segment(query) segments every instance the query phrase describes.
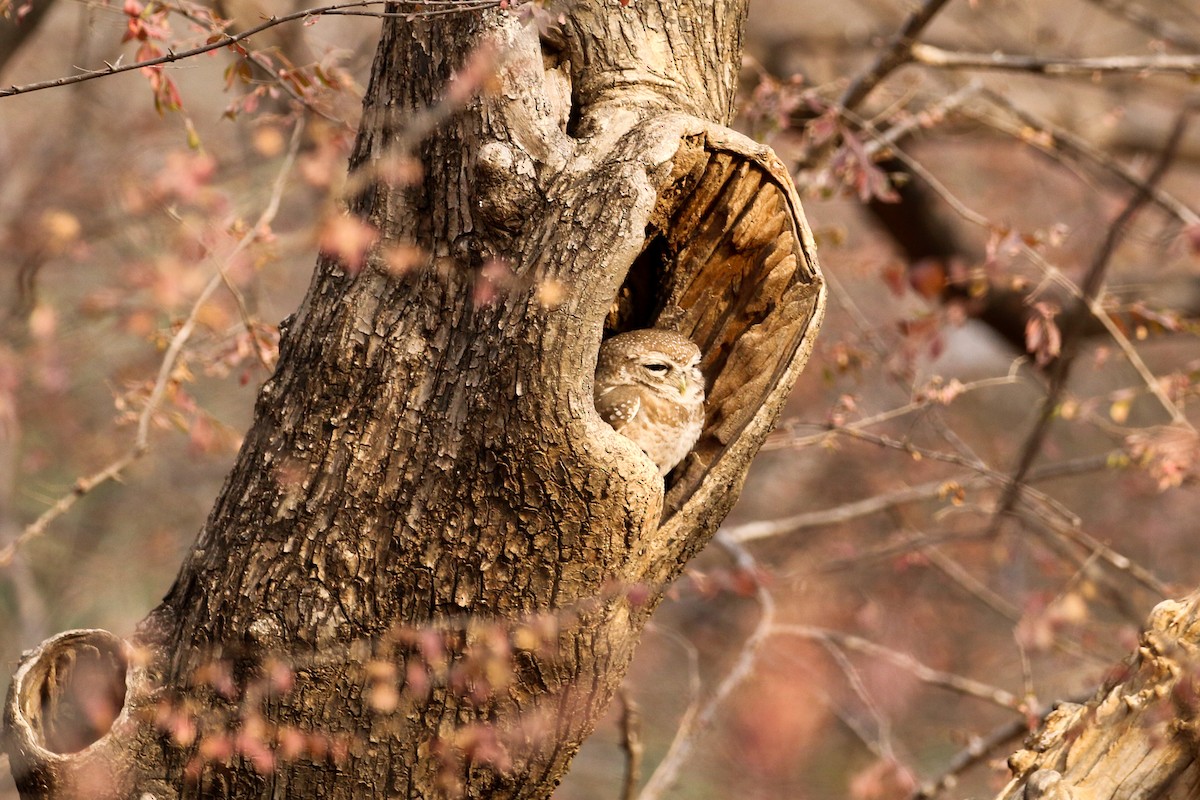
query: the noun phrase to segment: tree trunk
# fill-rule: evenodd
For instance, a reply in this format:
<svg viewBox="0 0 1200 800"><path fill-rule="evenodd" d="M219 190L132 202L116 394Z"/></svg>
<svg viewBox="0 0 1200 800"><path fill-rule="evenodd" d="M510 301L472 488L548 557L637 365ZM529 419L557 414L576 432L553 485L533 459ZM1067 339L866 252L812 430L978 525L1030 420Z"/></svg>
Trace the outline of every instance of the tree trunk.
<svg viewBox="0 0 1200 800"><path fill-rule="evenodd" d="M805 361L824 302L812 241L786 171L769 151L728 130L739 63L745 0L641 0L628 8L601 1L569 5L563 23L540 40L534 28L501 10L386 21L352 165L352 212L378 229L381 238L360 267L323 254L303 306L285 325L277 371L260 392L254 422L227 482L173 588L129 643L99 630L57 636L22 660L6 705L6 740L23 797L548 797L620 682L642 629L665 587L714 533ZM644 454L598 419L591 397L597 350L604 333L654 325L680 330L700 345L709 389L706 428L692 455L664 482ZM417 246L425 257L418 268L399 269L396 248Z"/></svg>

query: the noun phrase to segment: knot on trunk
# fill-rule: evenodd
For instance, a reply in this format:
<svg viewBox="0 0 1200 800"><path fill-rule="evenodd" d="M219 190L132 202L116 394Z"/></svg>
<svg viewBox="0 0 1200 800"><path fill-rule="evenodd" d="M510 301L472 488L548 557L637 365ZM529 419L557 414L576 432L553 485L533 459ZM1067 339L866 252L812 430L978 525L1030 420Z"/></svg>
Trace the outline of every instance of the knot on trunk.
<svg viewBox="0 0 1200 800"><path fill-rule="evenodd" d="M4 709L4 748L10 758L14 776L25 797L84 797L102 800L126 797L132 786L129 752L135 721L131 718L129 701L140 673L131 663L131 651L124 641L105 630L72 630L53 637L24 655L9 690Z"/></svg>

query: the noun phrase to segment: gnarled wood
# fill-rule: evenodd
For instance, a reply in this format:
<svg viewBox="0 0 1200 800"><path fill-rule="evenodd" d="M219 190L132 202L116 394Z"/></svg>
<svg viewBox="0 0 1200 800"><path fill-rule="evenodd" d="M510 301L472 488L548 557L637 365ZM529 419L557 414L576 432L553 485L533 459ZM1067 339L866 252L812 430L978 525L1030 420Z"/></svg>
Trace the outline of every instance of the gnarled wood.
<svg viewBox="0 0 1200 800"><path fill-rule="evenodd" d="M1133 800L1143 798L1183 800L1200 796L1200 654L1200 592L1184 600L1160 602L1151 615L1137 651L1125 669L1118 671L1088 704L1063 704L1050 714L1040 730L1008 762L1015 777L998 796L998 800Z"/></svg>

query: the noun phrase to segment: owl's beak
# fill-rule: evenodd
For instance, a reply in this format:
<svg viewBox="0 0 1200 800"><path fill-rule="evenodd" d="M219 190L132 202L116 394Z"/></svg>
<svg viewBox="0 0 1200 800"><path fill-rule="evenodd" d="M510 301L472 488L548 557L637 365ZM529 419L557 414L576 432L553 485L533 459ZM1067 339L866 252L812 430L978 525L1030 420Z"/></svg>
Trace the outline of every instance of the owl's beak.
<svg viewBox="0 0 1200 800"><path fill-rule="evenodd" d="M681 396L686 395L688 383L687 378L681 376L679 383L679 391Z"/></svg>

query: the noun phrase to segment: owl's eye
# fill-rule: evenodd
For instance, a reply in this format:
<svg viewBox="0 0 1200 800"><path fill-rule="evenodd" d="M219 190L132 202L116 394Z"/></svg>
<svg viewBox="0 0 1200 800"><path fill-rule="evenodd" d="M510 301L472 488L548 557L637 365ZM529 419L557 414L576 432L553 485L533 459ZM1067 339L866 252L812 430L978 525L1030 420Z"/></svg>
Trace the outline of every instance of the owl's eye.
<svg viewBox="0 0 1200 800"><path fill-rule="evenodd" d="M669 370L668 365L660 363L650 363L644 365L646 369L656 374L666 374Z"/></svg>

